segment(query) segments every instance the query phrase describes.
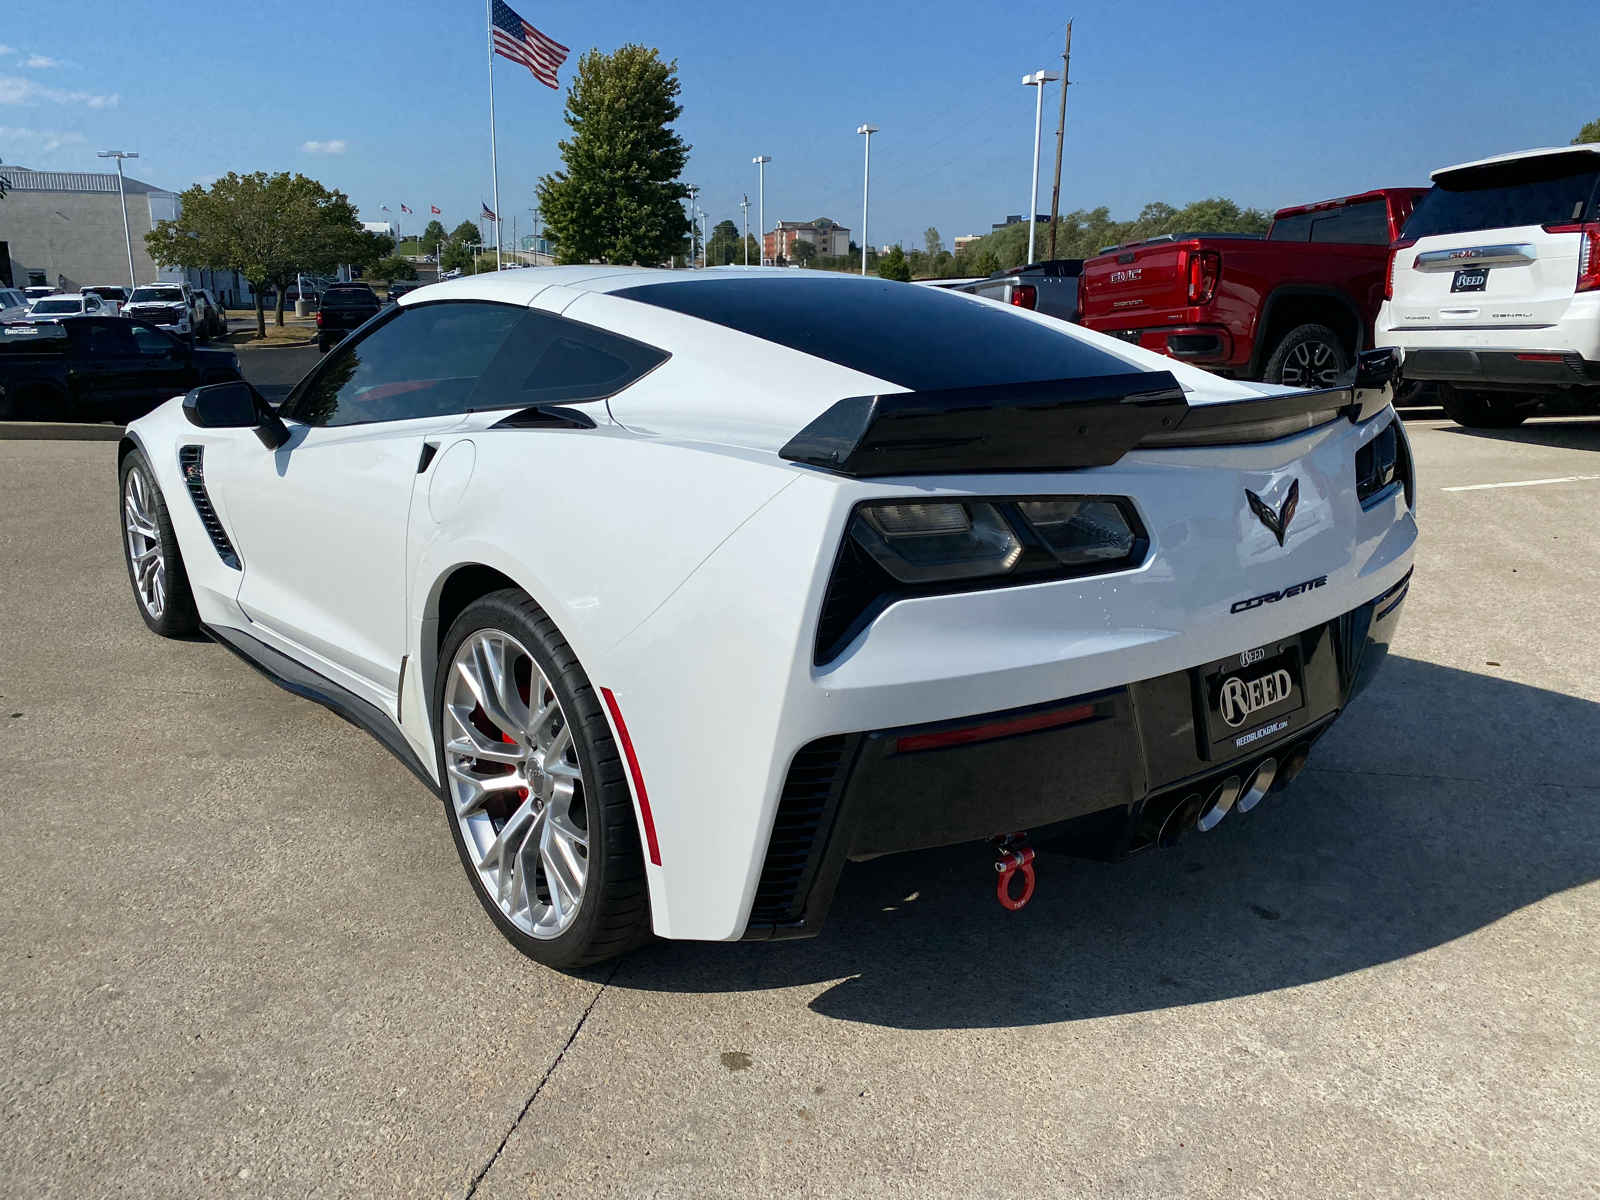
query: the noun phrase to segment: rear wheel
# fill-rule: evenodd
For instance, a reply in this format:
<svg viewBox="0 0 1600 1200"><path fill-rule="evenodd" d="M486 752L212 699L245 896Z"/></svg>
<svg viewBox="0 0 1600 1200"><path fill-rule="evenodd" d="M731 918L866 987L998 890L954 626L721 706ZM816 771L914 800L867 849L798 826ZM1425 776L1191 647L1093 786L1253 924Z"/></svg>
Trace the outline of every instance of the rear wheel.
<svg viewBox="0 0 1600 1200"><path fill-rule="evenodd" d="M554 968L578 968L621 954L649 937L649 901L637 823L621 759L595 689L550 618L524 594L507 589L475 601L456 619L442 647L434 710L438 715L437 743L452 835L477 898L504 935L528 956Z"/></svg>
<svg viewBox="0 0 1600 1200"><path fill-rule="evenodd" d="M120 472L125 559L139 611L147 626L160 636L178 638L197 632L200 622L179 547L162 492L142 451L134 450L123 459Z"/></svg>
<svg viewBox="0 0 1600 1200"><path fill-rule="evenodd" d="M1337 334L1325 325L1307 324L1291 330L1274 349L1263 372L1264 382L1309 389L1333 387L1350 366L1350 360Z"/></svg>
<svg viewBox="0 0 1600 1200"><path fill-rule="evenodd" d="M1480 390L1465 390L1448 383L1439 383L1438 388L1440 402L1447 416L1463 427L1499 429L1514 428L1524 422L1533 412L1536 402L1512 395Z"/></svg>

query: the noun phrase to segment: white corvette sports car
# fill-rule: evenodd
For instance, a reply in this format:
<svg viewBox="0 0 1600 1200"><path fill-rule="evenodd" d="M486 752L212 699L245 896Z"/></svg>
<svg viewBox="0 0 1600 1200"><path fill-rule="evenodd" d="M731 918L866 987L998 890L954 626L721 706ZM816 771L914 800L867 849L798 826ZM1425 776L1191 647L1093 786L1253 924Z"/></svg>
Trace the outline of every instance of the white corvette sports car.
<svg viewBox="0 0 1600 1200"><path fill-rule="evenodd" d="M691 273L585 266L466 278L413 292L363 326L300 383L275 412L244 382L198 388L130 425L119 456L125 547L139 612L157 634L207 633L286 686L362 724L441 797L471 885L502 932L531 956L560 967L595 962L649 935L718 941L816 934L846 859L1021 834L1071 853L1118 859L1212 826L1285 784L1384 657L1410 577L1416 533L1410 448L1389 399L1390 351L1369 353L1343 387L1313 393L1225 380L1051 318L963 294L824 273L732 268ZM1002 882L1032 854L1015 835L1002 844Z"/></svg>

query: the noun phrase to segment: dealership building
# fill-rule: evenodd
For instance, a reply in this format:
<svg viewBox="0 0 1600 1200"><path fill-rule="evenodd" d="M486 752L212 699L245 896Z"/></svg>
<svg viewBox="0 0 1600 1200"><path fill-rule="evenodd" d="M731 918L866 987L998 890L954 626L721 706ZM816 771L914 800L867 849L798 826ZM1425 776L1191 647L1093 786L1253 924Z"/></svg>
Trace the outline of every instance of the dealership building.
<svg viewBox="0 0 1600 1200"><path fill-rule="evenodd" d="M55 172L3 166L0 175L8 185L0 206L0 286L49 286L72 292L84 286L129 284L129 243L132 250L133 284L186 281L211 291L231 307L246 307L254 302L249 286L234 273L157 266L147 252L144 237L158 221L176 219L182 206L177 194L127 176L120 195L116 173Z"/></svg>

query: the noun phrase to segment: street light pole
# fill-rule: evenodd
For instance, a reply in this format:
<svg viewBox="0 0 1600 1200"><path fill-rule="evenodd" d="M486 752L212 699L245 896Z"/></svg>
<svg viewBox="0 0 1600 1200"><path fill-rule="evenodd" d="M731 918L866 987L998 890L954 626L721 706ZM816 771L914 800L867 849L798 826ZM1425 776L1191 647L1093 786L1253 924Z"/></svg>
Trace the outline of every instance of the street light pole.
<svg viewBox="0 0 1600 1200"><path fill-rule="evenodd" d="M865 137L864 175L863 186L862 253L861 273L864 278L867 272L868 230L868 211L870 172L870 139L872 134L879 131L879 127L869 124L865 124L858 128L857 132Z"/></svg>
<svg viewBox="0 0 1600 1200"><path fill-rule="evenodd" d="M744 194L741 202L743 235L743 248L744 266L749 267L748 256L749 245L748 228L748 210L749 204L748 195Z"/></svg>
<svg viewBox="0 0 1600 1200"><path fill-rule="evenodd" d="M1030 204L1027 217L1029 224L1028 251L1027 260L1030 264L1034 261L1037 227L1038 178L1042 124L1042 103L1045 83L1060 79L1058 74L1042 70L1023 77L1023 85L1036 87L1036 116L1032 168Z"/></svg>
<svg viewBox="0 0 1600 1200"><path fill-rule="evenodd" d="M760 259L760 265L766 266L766 259L764 245L765 232L764 209L764 166L772 159L766 155L752 158L752 162L758 165L758 233L762 236Z"/></svg>
<svg viewBox="0 0 1600 1200"><path fill-rule="evenodd" d="M131 233L126 206L123 176L123 160L129 158L139 158L139 153L117 151L101 152L97 156L103 158L112 158L116 159L119 184L119 200L122 210L130 278L130 288L137 287L131 245Z"/></svg>

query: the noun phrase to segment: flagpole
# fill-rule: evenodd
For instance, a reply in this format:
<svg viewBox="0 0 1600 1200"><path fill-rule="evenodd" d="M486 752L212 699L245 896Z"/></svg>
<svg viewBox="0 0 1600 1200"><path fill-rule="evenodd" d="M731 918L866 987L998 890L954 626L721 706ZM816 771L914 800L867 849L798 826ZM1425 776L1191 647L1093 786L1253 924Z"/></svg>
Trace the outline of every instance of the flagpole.
<svg viewBox="0 0 1600 1200"><path fill-rule="evenodd" d="M494 48L493 39L492 0L486 0L486 36L488 40L489 68L489 91L491 126L491 155L493 195L496 201L494 223L496 227L496 252L497 272L501 266L501 241L498 215L500 204L498 196L497 154L495 129L493 67Z"/></svg>

